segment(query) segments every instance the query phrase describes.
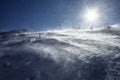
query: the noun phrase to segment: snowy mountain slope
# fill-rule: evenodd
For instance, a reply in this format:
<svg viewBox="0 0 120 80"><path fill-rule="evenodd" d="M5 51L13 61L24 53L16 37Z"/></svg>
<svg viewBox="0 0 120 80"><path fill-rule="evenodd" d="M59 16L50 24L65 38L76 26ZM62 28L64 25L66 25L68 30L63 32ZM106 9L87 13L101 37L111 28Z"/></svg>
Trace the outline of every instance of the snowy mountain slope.
<svg viewBox="0 0 120 80"><path fill-rule="evenodd" d="M60 30L47 31L43 32L38 32L18 31L14 31L0 32L0 80L57 80L108 80L119 80L120 78L120 73L119 75L120 69L120 28L111 28L110 30L104 29L100 28L102 29L95 29L91 30L87 29L81 30L70 29Z"/></svg>

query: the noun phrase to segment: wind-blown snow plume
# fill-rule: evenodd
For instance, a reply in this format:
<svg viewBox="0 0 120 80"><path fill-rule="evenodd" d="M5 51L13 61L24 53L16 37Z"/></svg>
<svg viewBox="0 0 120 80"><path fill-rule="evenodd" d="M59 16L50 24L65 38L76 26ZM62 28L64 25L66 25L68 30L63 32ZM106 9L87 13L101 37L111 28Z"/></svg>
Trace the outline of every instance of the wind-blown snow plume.
<svg viewBox="0 0 120 80"><path fill-rule="evenodd" d="M119 62L120 42L119 37L120 33L120 29L112 27L109 32L107 29L95 29L91 30L87 29L81 30L70 29L62 30L58 30L42 32L36 32L32 34L27 34L30 32L9 32L0 32L0 80L9 80L7 79L16 80L57 80L101 80L110 80L119 79L119 69L117 69L119 66Z"/></svg>

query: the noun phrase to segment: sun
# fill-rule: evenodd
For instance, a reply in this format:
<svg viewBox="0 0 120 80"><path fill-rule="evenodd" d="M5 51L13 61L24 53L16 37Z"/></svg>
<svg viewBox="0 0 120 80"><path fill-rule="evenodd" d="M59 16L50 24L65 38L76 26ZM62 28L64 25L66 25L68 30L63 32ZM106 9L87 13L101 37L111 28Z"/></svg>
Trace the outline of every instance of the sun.
<svg viewBox="0 0 120 80"><path fill-rule="evenodd" d="M87 9L84 16L85 20L87 20L87 22L96 22L94 21L98 20L99 16L100 18L99 13L97 9Z"/></svg>

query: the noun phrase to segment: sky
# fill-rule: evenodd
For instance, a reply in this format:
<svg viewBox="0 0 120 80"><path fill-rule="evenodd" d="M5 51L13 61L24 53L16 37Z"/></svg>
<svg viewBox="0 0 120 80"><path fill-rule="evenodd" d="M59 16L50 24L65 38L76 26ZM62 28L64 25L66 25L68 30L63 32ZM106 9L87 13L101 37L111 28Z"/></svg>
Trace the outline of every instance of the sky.
<svg viewBox="0 0 120 80"><path fill-rule="evenodd" d="M0 0L0 30L2 29L6 30L7 29L27 29L40 30L55 29L59 27L60 25L63 27L70 27L83 26L83 24L88 24L83 18L83 16L85 13L86 8L98 8L100 14L100 18L98 22L96 22L96 25L103 25L107 22L110 24L118 24L120 21L120 0Z"/></svg>

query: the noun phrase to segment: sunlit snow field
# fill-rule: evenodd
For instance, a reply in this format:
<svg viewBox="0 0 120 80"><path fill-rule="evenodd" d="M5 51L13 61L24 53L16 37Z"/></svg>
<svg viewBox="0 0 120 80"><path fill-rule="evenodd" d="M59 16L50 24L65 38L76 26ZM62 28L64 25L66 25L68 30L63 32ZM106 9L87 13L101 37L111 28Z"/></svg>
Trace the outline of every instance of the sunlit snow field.
<svg viewBox="0 0 120 80"><path fill-rule="evenodd" d="M7 31L1 31L0 34L0 80L120 80L120 28L116 27L117 28L113 27L109 30L102 28L96 28L92 30L88 29L71 29L57 30L53 30L38 32L30 32L25 30Z"/></svg>

